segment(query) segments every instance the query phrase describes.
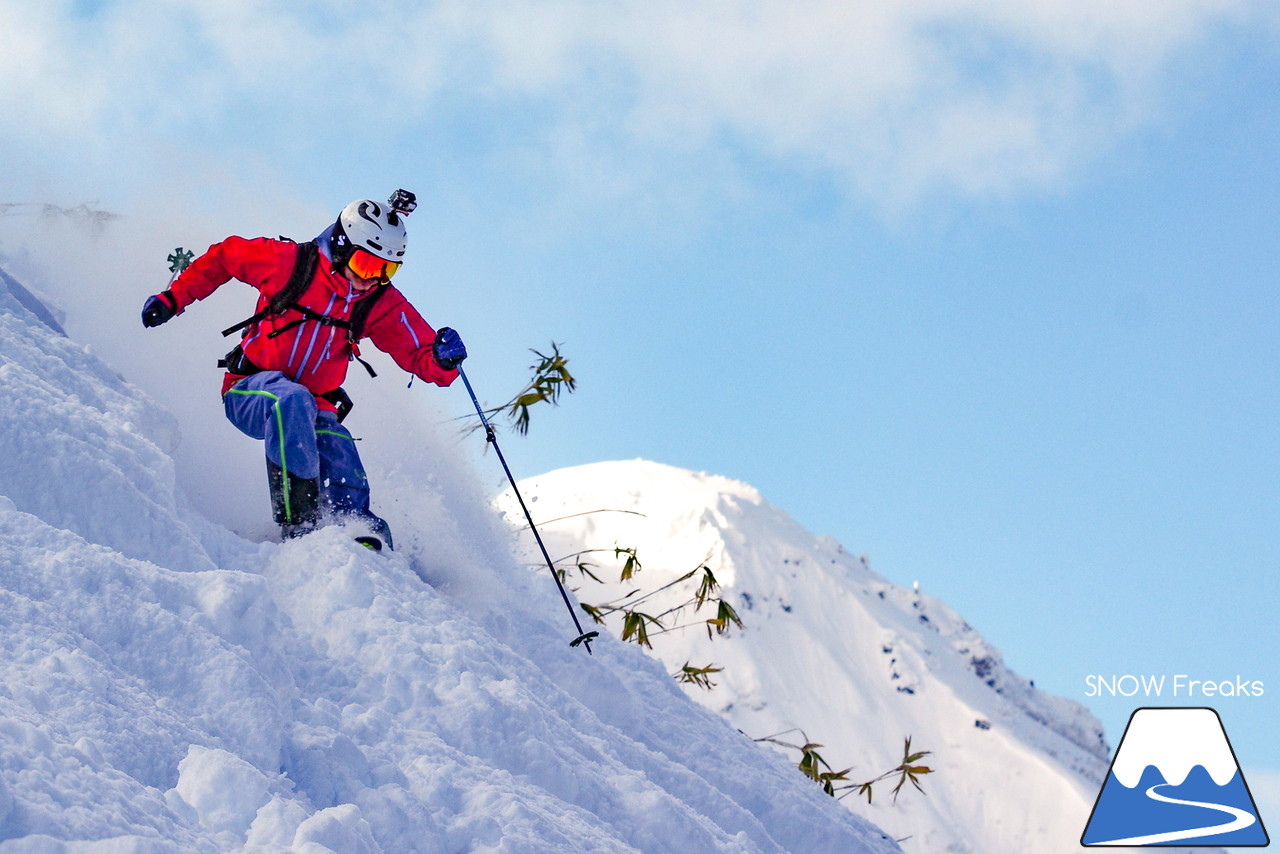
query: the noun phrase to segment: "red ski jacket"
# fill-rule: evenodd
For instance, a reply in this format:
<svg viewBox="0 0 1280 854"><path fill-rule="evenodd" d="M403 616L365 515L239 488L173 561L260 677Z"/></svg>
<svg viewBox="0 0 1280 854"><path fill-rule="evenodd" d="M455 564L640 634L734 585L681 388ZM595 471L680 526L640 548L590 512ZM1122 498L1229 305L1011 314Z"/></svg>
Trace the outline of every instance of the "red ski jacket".
<svg viewBox="0 0 1280 854"><path fill-rule="evenodd" d="M262 370L278 370L313 392L321 409L332 411L335 405L320 396L341 387L352 359L359 354L358 345L349 343L347 329L306 319L302 313L291 308L278 315L269 316L247 328L240 345L249 361ZM207 297L233 277L256 288L260 293L256 311L265 310L272 296L284 289L294 269L299 244L265 238L229 237L192 262L170 287L177 314L196 301ZM458 376L457 370L446 370L435 362L432 347L436 333L399 291L389 284L370 310L363 332L377 348L389 354L400 367L426 381L448 387ZM330 261L321 253L312 280L296 302L322 316L347 322L354 304L372 292L355 290L343 275L334 272ZM229 372L224 380L223 393L244 376ZM270 334L300 320L304 321L273 338Z"/></svg>

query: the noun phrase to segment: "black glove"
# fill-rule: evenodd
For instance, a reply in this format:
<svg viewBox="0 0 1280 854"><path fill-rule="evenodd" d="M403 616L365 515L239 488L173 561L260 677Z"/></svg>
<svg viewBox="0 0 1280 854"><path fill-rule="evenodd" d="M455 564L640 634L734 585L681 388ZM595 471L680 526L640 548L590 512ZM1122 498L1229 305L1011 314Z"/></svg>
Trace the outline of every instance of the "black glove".
<svg viewBox="0 0 1280 854"><path fill-rule="evenodd" d="M458 367L467 356L466 348L457 332L450 327L443 327L437 333L433 346L433 354L437 363L446 370L452 370Z"/></svg>
<svg viewBox="0 0 1280 854"><path fill-rule="evenodd" d="M157 326L166 322L175 316L174 299L170 291L166 291L148 298L142 311L142 324L148 328Z"/></svg>

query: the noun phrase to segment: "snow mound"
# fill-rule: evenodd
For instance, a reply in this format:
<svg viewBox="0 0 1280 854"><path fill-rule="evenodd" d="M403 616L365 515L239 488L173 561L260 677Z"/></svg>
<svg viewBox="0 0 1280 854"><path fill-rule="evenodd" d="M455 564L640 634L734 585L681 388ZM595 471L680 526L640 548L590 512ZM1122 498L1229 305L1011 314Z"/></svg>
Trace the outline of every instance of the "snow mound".
<svg viewBox="0 0 1280 854"><path fill-rule="evenodd" d="M0 703L0 854L164 852L602 852L888 852L900 849L866 821L847 813L789 766L686 698L656 661L610 638L600 638L593 657L569 646L564 609L544 572L532 575L512 552L516 534L475 501L451 502L481 492L477 482L437 483L423 470L383 494L401 519L448 520L430 533L399 527L402 550L377 555L352 542L352 531L334 527L286 544L246 541L194 514L176 483L171 452L180 440L172 418L15 296L0 278L0 379L10 398L0 443Z"/></svg>

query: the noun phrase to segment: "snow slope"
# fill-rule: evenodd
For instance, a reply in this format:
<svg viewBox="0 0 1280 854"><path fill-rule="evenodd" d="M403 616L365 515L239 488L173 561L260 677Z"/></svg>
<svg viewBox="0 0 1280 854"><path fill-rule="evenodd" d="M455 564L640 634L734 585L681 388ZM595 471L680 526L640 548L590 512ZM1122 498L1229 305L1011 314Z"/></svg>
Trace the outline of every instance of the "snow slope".
<svg viewBox="0 0 1280 854"><path fill-rule="evenodd" d="M632 646L602 637L593 656L567 648L563 609L546 575L531 574L511 553L515 535L492 511L477 482L434 483L430 471L410 472L426 489L389 486L381 498L403 519L425 519L431 530L398 529L401 551L380 557L352 543L349 531L331 528L290 544L248 541L196 515L177 486L172 453L180 440L174 419L74 341L8 277L0 277L0 384L9 405L0 410L0 816L0 854L163 852L688 852L891 852L898 846L822 794L788 765L685 697L658 663Z"/></svg>
<svg viewBox="0 0 1280 854"><path fill-rule="evenodd" d="M686 664L720 666L713 691L688 685L688 694L754 738L776 735L789 743L820 742L822 755L836 771L852 766L848 779L861 783L900 764L908 735L914 749L933 751L923 762L936 772L922 779L925 796L907 786L894 803L892 781L876 784L870 806L853 792L842 801L893 835L909 853L1048 854L1080 850L1079 840L1108 768L1108 750L1099 722L1079 704L1045 694L1005 667L1000 654L954 612L932 597L889 583L833 540L814 537L745 483L640 460L594 464L556 471L521 483L555 559L584 552L603 586L578 573L567 560L571 584L585 604L609 603L638 586L620 582L615 548L634 548L642 567L635 580L648 592L702 566L710 568L745 626L711 641L704 622L715 610L686 608L663 617L664 627L688 626L660 634L650 627L653 650L671 673ZM644 602L638 609L656 617L690 599L692 580Z"/></svg>

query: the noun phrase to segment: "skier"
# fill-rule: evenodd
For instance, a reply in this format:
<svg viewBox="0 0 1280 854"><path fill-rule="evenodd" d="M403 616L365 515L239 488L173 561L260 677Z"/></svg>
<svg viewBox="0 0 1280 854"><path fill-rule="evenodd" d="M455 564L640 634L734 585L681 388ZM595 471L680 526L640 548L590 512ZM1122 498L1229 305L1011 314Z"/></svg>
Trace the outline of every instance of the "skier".
<svg viewBox="0 0 1280 854"><path fill-rule="evenodd" d="M177 277L166 291L147 298L141 315L145 328L163 324L235 277L260 291L256 314L223 334L243 330L242 342L218 365L227 367L222 390L225 415L241 432L264 441L273 514L286 539L309 533L325 519L360 518L371 526L376 538L357 538L373 549L393 545L388 524L370 511L369 485L351 434L340 422L352 404L341 387L350 361L359 358L359 341L366 336L406 371L442 387L452 384L467 353L460 336L450 328L433 329L390 281L401 266L406 246L405 217L417 206L413 194L400 189L387 204L365 199L354 201L313 241L301 244L283 239L230 237L212 247Z"/></svg>

